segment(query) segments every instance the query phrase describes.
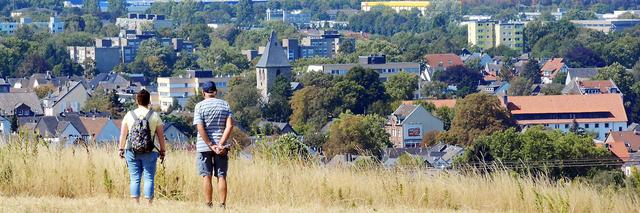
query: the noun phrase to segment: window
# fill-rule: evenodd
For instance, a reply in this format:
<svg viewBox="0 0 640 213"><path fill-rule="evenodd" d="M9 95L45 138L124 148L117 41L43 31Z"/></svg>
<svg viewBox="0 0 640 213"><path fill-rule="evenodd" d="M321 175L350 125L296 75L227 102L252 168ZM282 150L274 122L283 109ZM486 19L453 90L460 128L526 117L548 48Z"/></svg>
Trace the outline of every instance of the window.
<svg viewBox="0 0 640 213"><path fill-rule="evenodd" d="M606 123L604 124L605 128L609 128L609 123Z"/></svg>
<svg viewBox="0 0 640 213"><path fill-rule="evenodd" d="M585 124L585 128L590 128L590 125L589 124Z"/></svg>
<svg viewBox="0 0 640 213"><path fill-rule="evenodd" d="M569 124L565 124L564 127L566 129L570 128L569 127Z"/></svg>
<svg viewBox="0 0 640 213"><path fill-rule="evenodd" d="M618 131L622 131L622 129L624 128L620 127L619 126Z"/></svg>
<svg viewBox="0 0 640 213"><path fill-rule="evenodd" d="M599 123L596 123L595 126L595 128L599 128Z"/></svg>

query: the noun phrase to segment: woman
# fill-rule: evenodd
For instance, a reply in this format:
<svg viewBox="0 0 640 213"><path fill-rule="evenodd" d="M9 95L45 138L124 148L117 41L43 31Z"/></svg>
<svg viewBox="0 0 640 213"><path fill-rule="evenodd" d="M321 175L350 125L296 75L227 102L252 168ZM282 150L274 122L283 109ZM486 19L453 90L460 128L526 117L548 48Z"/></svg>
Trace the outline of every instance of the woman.
<svg viewBox="0 0 640 213"><path fill-rule="evenodd" d="M126 159L130 175L130 193L135 203L139 203L141 178L144 178L144 194L149 204L152 204L154 193L154 181L156 169L156 164L158 157L163 161L165 154L165 143L162 122L158 114L149 109L150 99L150 93L145 90L141 90L136 96L136 100L138 108L127 113L124 118L122 123L119 144L119 157ZM145 138L142 132L148 136L148 145L154 144L144 151L140 151L141 138ZM131 131L132 135L128 135Z"/></svg>

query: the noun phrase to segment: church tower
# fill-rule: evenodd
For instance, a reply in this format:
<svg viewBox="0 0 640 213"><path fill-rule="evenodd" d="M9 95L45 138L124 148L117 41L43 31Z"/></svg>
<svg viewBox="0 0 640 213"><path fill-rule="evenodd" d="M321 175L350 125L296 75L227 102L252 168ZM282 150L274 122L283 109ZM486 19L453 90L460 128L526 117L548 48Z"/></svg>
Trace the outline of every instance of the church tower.
<svg viewBox="0 0 640 213"><path fill-rule="evenodd" d="M268 42L260 59L256 65L257 88L264 100L268 100L269 94L269 90L274 84L277 78L282 76L290 80L292 75L291 67L281 42L279 42L275 31L272 31Z"/></svg>

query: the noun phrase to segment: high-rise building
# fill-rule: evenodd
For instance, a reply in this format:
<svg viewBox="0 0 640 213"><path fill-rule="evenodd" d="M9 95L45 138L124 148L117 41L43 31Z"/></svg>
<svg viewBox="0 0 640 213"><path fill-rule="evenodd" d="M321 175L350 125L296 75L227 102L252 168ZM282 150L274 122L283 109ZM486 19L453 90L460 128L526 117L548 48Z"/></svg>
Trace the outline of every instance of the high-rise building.
<svg viewBox="0 0 640 213"><path fill-rule="evenodd" d="M216 85L219 97L224 95L227 90L227 83L232 76L214 76L213 71L211 70L187 70L187 75L172 77L161 77L157 78L158 86L158 95L159 105L162 110L165 111L173 104L175 98L180 106L184 107L189 98L197 94L197 92L206 81L213 81Z"/></svg>
<svg viewBox="0 0 640 213"><path fill-rule="evenodd" d="M524 30L524 23L518 22L510 22L506 23L499 23L495 25L495 47L502 46L510 47L512 49L522 52L524 47L524 38L523 34Z"/></svg>
<svg viewBox="0 0 640 213"><path fill-rule="evenodd" d="M524 23L520 22L509 22L505 23L499 22L497 23L490 20L471 21L467 26L468 30L468 43L476 46L484 50L503 45L522 52L524 45L523 35L524 29Z"/></svg>
<svg viewBox="0 0 640 213"><path fill-rule="evenodd" d="M475 21L467 24L468 30L468 43L479 47L483 49L489 49L494 47L494 33L495 23L492 21Z"/></svg>
<svg viewBox="0 0 640 213"><path fill-rule="evenodd" d="M269 40L261 57L256 66L257 87L264 100L268 100L269 94L269 90L274 84L277 78L282 77L289 79L291 79L291 66L284 49L278 40L275 31L272 31Z"/></svg>

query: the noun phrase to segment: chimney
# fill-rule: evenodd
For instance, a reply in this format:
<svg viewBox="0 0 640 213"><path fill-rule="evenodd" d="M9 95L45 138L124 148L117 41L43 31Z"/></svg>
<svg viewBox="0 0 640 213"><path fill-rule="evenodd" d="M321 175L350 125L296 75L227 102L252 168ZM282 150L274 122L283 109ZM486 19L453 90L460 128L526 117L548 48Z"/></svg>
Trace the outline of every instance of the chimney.
<svg viewBox="0 0 640 213"><path fill-rule="evenodd" d="M508 93L506 90L502 98L504 99L502 100L505 107L508 109L508 104L509 102L508 97Z"/></svg>

